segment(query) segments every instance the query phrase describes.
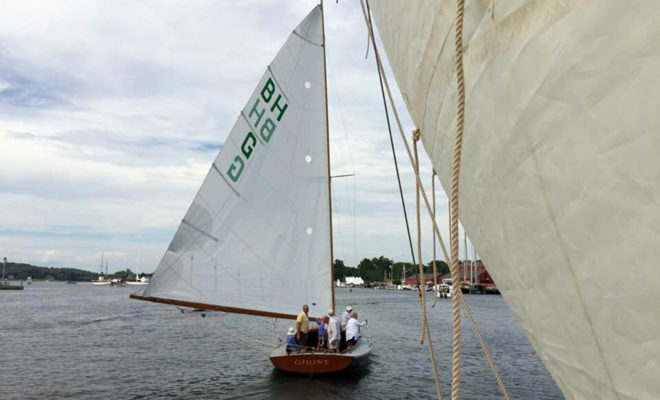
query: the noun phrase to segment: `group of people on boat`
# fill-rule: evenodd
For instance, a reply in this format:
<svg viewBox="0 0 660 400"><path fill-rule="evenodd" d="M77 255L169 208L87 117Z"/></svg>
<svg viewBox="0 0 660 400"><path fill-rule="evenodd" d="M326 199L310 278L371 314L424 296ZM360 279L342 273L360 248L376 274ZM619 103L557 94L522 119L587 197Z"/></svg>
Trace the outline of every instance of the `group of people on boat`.
<svg viewBox="0 0 660 400"><path fill-rule="evenodd" d="M332 352L337 353L341 352L341 346L342 334L345 334L346 351L352 349L357 343L360 337L360 328L368 324L366 319L362 322L358 321L358 314L353 310L352 306L347 306L340 319L335 314L334 309L329 309L327 314L316 319L318 327L316 345L310 346L309 334L310 332L310 323L308 315L309 307L305 304L302 308L302 312L298 314L296 321L296 327L290 327L287 332L286 345L287 354L296 353L305 354L308 350L320 352Z"/></svg>

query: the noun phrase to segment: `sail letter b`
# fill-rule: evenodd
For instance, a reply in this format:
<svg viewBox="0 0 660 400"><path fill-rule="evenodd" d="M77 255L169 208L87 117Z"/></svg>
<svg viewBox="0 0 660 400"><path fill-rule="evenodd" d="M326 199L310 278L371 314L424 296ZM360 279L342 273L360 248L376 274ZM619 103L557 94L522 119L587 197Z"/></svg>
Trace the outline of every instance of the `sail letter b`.
<svg viewBox="0 0 660 400"><path fill-rule="evenodd" d="M265 142L269 142L270 139L274 131L275 131L276 125L271 118L267 118L264 123L264 124L261 129L260 134L260 135Z"/></svg>
<svg viewBox="0 0 660 400"><path fill-rule="evenodd" d="M227 171L227 174L233 182L237 182L244 168L244 161L237 155L234 160L234 161Z"/></svg>
<svg viewBox="0 0 660 400"><path fill-rule="evenodd" d="M242 152L246 159L250 159L249 158L257 142L253 132L248 132L241 146L241 148ZM262 130L262 138L263 136L263 128Z"/></svg>
<svg viewBox="0 0 660 400"><path fill-rule="evenodd" d="M268 79L261 91L261 96L263 100L267 103L269 102L273 95L275 91L275 86L271 78L268 78Z"/></svg>

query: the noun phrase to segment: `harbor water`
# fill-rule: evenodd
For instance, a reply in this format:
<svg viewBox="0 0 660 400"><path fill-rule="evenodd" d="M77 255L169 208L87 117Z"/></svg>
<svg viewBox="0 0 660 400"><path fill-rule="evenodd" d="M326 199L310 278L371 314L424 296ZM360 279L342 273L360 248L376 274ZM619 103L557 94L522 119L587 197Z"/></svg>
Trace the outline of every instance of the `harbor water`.
<svg viewBox="0 0 660 400"><path fill-rule="evenodd" d="M316 377L292 375L276 371L268 359L269 350L294 322L216 312L182 312L176 307L128 299L135 287L95 286L89 283L35 282L24 290L0 293L0 399L190 399L249 399L364 399L435 398L435 387L428 348L420 345L421 319L418 297L415 292L362 289L337 289L337 309L352 305L362 319L367 318L369 327L364 333L373 337L374 348L369 365L362 370L338 376ZM511 396L515 399L563 399L562 394L535 353L501 297L496 295L466 295ZM464 317L462 349L461 399L498 399L502 397L469 322ZM439 300L437 306L427 309L444 398L450 393L451 369L451 300Z"/></svg>

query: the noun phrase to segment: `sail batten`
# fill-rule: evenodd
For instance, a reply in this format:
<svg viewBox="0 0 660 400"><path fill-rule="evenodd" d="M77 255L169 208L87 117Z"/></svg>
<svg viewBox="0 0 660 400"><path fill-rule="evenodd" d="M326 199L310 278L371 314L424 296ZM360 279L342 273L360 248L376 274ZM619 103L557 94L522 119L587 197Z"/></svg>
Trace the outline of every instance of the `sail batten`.
<svg viewBox="0 0 660 400"><path fill-rule="evenodd" d="M316 44L322 41L321 11L317 6L291 34L262 76L222 147L154 274L152 281L136 299L183 304L205 304L222 311L274 316L287 318L298 314L303 304L310 305L310 315L321 315L331 306L330 245L327 156L324 73L322 48Z"/></svg>

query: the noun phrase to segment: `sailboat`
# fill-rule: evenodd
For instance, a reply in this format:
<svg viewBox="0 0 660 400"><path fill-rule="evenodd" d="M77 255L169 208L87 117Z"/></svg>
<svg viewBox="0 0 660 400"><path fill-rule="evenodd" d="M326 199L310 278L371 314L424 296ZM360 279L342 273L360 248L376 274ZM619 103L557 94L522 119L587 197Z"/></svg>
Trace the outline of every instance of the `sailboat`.
<svg viewBox="0 0 660 400"><path fill-rule="evenodd" d="M310 321L335 308L332 245L332 226L323 11L320 4L312 10L294 30L263 75L221 149L149 283L143 290L130 296L135 299L193 308L295 320L304 303L309 305ZM362 339L351 350L338 353L309 352L302 354L287 354L283 345L273 351L269 359L281 370L312 374L334 372L363 364L371 354L372 344Z"/></svg>
<svg viewBox="0 0 660 400"><path fill-rule="evenodd" d="M126 280L128 281L124 282L128 285L134 286L147 285L149 281L149 279L145 277L139 278L139 254L138 256L138 261L136 265L135 280L135 281Z"/></svg>
<svg viewBox="0 0 660 400"><path fill-rule="evenodd" d="M100 274L98 278L99 279L93 280L91 281L93 285L108 285L112 282L111 281L106 279L105 278L103 271L104 263L103 265L104 260L104 256L102 252L102 254L100 268ZM107 267L106 269L106 275L107 273Z"/></svg>
<svg viewBox="0 0 660 400"><path fill-rule="evenodd" d="M660 41L660 2L655 0L551 1L522 0L513 2L480 0L466 3L462 40L466 87L465 132L462 148L465 155L460 172L460 218L501 293L530 342L567 399L657 399L660 395L660 290L657 250L660 246L660 113ZM399 89L445 191L449 194L457 116L457 91L454 51L455 2L440 0L419 0L414 6L404 1L374 1L371 10Z"/></svg>

